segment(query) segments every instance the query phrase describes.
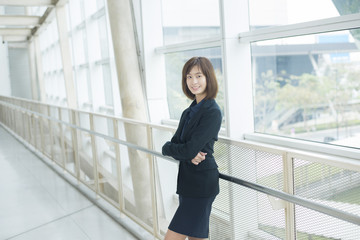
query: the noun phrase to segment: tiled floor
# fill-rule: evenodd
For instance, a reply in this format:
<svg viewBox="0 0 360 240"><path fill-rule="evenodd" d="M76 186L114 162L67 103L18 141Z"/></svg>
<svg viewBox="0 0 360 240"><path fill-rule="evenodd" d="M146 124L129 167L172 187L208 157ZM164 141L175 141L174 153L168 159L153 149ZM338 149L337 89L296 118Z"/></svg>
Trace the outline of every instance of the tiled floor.
<svg viewBox="0 0 360 240"><path fill-rule="evenodd" d="M50 168L41 160L0 126L0 240L7 239L20 240L45 239L47 240L58 239L74 240L89 239L108 240L106 239L129 240L137 239L90 201L74 187L66 181Z"/></svg>

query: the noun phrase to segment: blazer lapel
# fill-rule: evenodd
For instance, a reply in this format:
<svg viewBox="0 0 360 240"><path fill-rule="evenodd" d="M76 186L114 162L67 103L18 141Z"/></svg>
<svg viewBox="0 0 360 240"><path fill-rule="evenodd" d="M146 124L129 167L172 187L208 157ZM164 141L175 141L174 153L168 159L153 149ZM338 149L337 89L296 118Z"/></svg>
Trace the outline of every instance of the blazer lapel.
<svg viewBox="0 0 360 240"><path fill-rule="evenodd" d="M177 130L176 135L175 133L178 142L182 141L181 140L181 135L183 127L184 127L185 121L186 120L188 115L190 111L190 108L187 108L184 112L184 113L181 119L180 120Z"/></svg>
<svg viewBox="0 0 360 240"><path fill-rule="evenodd" d="M198 120L201 116L203 111L205 110L207 106L210 101L208 100L206 100L195 115L190 119L188 123L185 127L184 132L184 139L186 139L186 136L187 134L198 121ZM189 110L190 112L190 109Z"/></svg>

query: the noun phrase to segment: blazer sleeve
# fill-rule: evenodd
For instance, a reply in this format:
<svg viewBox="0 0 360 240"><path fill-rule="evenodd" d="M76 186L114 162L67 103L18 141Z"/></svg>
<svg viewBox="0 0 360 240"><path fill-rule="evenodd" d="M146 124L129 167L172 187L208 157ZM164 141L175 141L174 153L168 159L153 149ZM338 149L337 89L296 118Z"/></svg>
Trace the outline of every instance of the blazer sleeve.
<svg viewBox="0 0 360 240"><path fill-rule="evenodd" d="M222 119L222 115L220 109L215 108L205 112L201 118L199 123L192 132L191 137L184 143L166 142L162 148L162 154L166 156L170 156L178 160L183 161L190 161L203 149L206 144L212 140L217 140L218 133L220 129Z"/></svg>
<svg viewBox="0 0 360 240"><path fill-rule="evenodd" d="M184 120L184 119L186 115L186 109L182 114L180 118L179 125L175 133L171 139L171 142L174 143L178 143L178 140L181 133Z"/></svg>

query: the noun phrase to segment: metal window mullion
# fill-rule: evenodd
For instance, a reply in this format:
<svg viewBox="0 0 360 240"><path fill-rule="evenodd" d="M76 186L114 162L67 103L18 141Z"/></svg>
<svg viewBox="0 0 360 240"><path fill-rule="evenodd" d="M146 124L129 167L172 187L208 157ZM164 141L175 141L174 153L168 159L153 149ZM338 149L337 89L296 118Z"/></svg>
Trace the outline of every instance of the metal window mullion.
<svg viewBox="0 0 360 240"><path fill-rule="evenodd" d="M353 14L330 18L300 23L266 28L247 32L243 32L238 35L240 43L251 42L268 40L278 38L292 37L294 36L314 34L333 31L339 31L351 29L358 28L360 27L360 13L355 13L357 14Z"/></svg>
<svg viewBox="0 0 360 240"><path fill-rule="evenodd" d="M187 42L177 44L173 44L155 48L156 53L159 54L163 54L177 52L193 50L195 49L208 48L218 47L222 46L222 41L221 37L218 37L214 38L200 40Z"/></svg>

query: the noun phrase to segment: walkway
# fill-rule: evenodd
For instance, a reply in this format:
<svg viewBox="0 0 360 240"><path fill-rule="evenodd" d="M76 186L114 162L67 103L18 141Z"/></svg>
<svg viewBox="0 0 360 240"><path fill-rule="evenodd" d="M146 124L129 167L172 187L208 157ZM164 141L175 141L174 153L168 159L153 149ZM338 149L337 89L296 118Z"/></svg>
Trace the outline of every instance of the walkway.
<svg viewBox="0 0 360 240"><path fill-rule="evenodd" d="M10 239L13 240L30 240L34 239L39 240L43 239L50 240L54 239L79 240L85 239L112 240L110 239L132 240L137 239L91 201L47 165L3 128L0 125L0 240Z"/></svg>

